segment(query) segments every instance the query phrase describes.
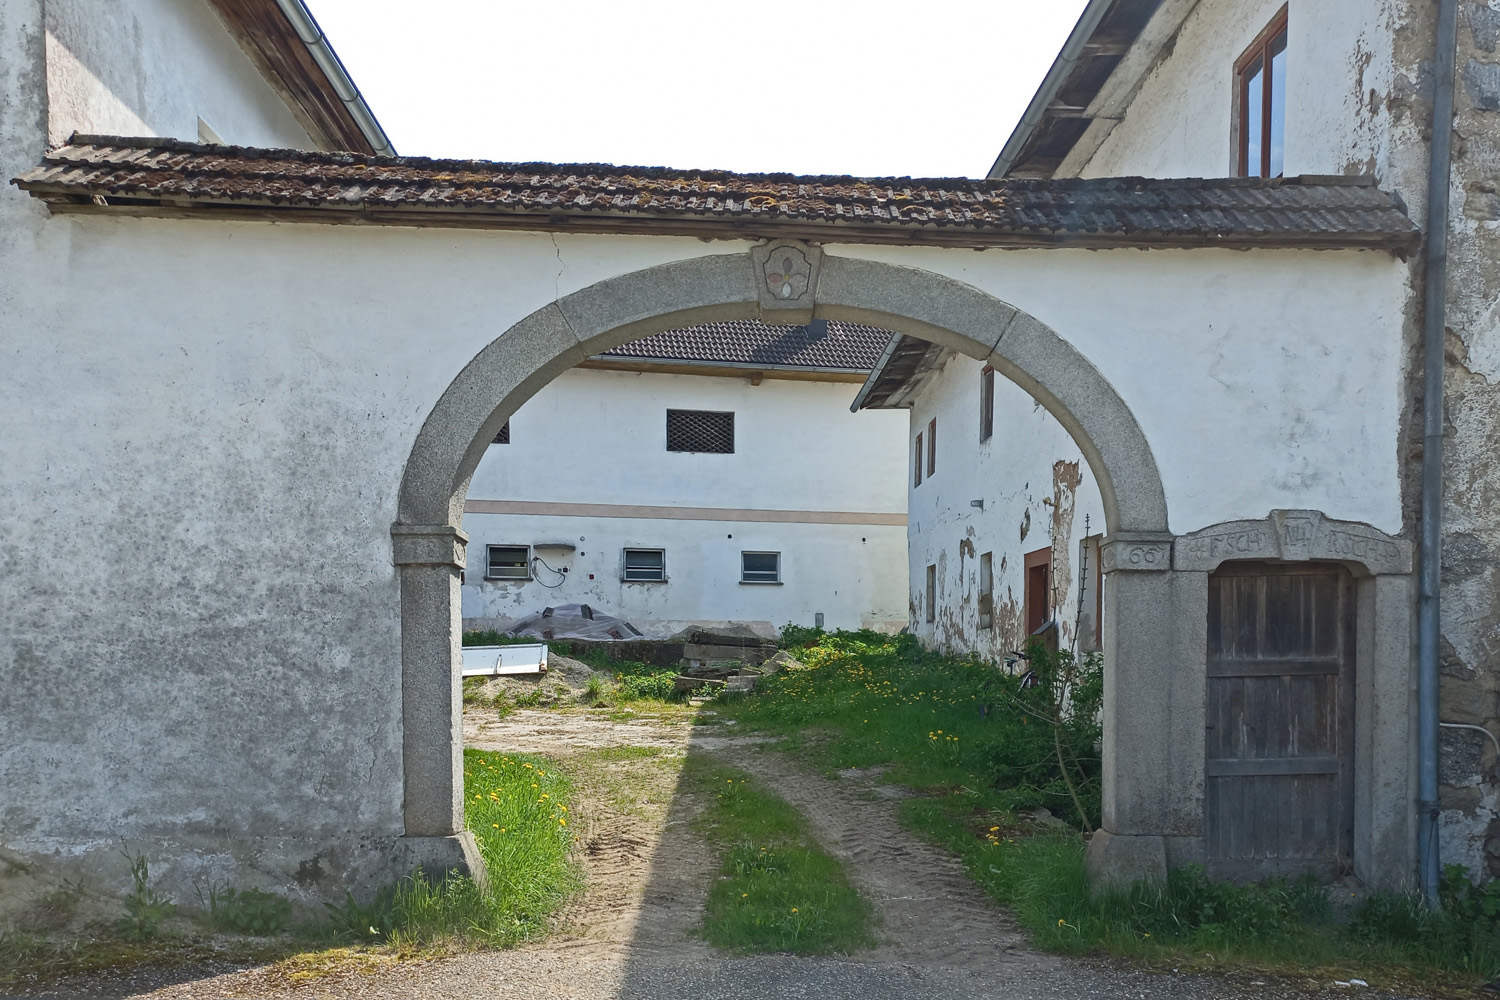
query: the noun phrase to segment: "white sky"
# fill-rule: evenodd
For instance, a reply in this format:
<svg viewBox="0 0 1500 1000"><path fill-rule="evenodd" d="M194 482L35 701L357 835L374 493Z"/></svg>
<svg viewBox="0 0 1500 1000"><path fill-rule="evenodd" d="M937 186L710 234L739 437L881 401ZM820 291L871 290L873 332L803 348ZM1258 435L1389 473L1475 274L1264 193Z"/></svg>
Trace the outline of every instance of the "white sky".
<svg viewBox="0 0 1500 1000"><path fill-rule="evenodd" d="M929 0L910 4L809 0L777 7L681 0L545 3L508 0L307 0L311 9L400 153L516 161L587 162L803 173L982 177L990 167L1083 8L1086 0Z"/></svg>

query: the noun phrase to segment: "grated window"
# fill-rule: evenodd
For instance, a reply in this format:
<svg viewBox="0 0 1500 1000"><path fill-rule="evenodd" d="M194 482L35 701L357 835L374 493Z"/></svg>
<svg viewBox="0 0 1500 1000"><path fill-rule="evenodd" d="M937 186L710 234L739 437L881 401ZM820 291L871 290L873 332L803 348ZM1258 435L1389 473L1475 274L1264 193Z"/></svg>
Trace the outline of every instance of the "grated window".
<svg viewBox="0 0 1500 1000"><path fill-rule="evenodd" d="M510 444L510 425L508 419L493 439L492 444L502 444L506 445Z"/></svg>
<svg viewBox="0 0 1500 1000"><path fill-rule="evenodd" d="M664 549L638 549L626 548L624 552L623 580L627 581L646 582L664 581Z"/></svg>
<svg viewBox="0 0 1500 1000"><path fill-rule="evenodd" d="M673 452L731 454L735 452L734 424L734 412L725 412L668 409L667 414L667 450Z"/></svg>
<svg viewBox="0 0 1500 1000"><path fill-rule="evenodd" d="M742 583L780 583L780 552L754 552L744 551L742 555Z"/></svg>
<svg viewBox="0 0 1500 1000"><path fill-rule="evenodd" d="M531 576L530 569L530 546L489 545L487 549L486 579L530 580Z"/></svg>

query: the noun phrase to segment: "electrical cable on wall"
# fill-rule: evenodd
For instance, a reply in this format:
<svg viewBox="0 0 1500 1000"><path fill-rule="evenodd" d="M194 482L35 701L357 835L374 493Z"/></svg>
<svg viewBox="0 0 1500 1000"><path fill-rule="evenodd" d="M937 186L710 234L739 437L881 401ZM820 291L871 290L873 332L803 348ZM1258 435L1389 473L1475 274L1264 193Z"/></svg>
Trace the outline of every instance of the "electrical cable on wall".
<svg viewBox="0 0 1500 1000"><path fill-rule="evenodd" d="M558 589L566 582L567 576L566 570L559 570L552 567L548 564L539 556L532 555L532 575L536 582L545 588L550 589ZM537 562L559 577L557 583L549 585L543 582L537 577L535 567Z"/></svg>

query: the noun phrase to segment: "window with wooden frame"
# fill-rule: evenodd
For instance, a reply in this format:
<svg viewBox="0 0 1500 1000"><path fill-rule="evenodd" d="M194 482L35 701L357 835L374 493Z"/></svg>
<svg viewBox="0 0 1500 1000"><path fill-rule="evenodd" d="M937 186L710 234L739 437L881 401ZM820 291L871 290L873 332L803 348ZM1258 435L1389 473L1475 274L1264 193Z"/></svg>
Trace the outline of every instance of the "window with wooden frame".
<svg viewBox="0 0 1500 1000"><path fill-rule="evenodd" d="M980 555L979 562L979 575L978 628L985 631L993 628L994 585L993 566L993 553L987 552Z"/></svg>
<svg viewBox="0 0 1500 1000"><path fill-rule="evenodd" d="M936 592L937 586L936 565L928 565L926 570L925 619L926 623L934 623L936 612Z"/></svg>
<svg viewBox="0 0 1500 1000"><path fill-rule="evenodd" d="M1284 140L1286 109L1288 10L1285 6L1235 63L1237 111L1238 176L1270 178L1282 176L1284 169Z"/></svg>
<svg viewBox="0 0 1500 1000"><path fill-rule="evenodd" d="M1024 606L1023 613L1028 636L1035 633L1051 620L1052 584L1051 547L1027 553L1024 558Z"/></svg>
<svg viewBox="0 0 1500 1000"><path fill-rule="evenodd" d="M994 422L995 378L994 368L985 365L981 373L980 402L980 433L979 437L981 442L987 441L993 436Z"/></svg>
<svg viewBox="0 0 1500 1000"><path fill-rule="evenodd" d="M487 556L485 579L490 580L531 580L531 555L530 546L490 545L486 548Z"/></svg>
<svg viewBox="0 0 1500 1000"><path fill-rule="evenodd" d="M923 480L923 470L924 452L923 435L919 432L916 436L914 445L913 486L916 487L920 486Z"/></svg>
<svg viewBox="0 0 1500 1000"><path fill-rule="evenodd" d="M929 423L928 429L926 473L929 479L935 474L936 450L936 438L937 434L936 419L934 416Z"/></svg>

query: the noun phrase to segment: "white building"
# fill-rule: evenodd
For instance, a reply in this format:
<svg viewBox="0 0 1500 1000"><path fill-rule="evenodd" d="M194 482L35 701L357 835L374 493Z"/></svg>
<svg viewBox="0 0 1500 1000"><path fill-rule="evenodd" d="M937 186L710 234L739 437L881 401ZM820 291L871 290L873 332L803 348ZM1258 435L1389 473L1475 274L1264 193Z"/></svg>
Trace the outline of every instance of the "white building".
<svg viewBox="0 0 1500 1000"><path fill-rule="evenodd" d="M1500 520L1495 511L1500 431L1500 209L1492 179L1500 154L1500 25L1491 6L1466 2L1459 36L1454 181L1427 213L1426 176L1449 131L1430 67L1453 54L1424 0L1093 0L990 180L815 177L396 157L295 0L7 0L0 21L0 231L0 724L0 843L13 855L81 877L122 878L119 838L146 852L171 892L207 879L333 898L423 864L475 863L463 812L458 642L471 483L497 432L550 382L619 344L708 322L835 320L884 328L991 365L1043 403L1085 455L1105 515L1103 828L1093 841L1098 869L1123 878L1196 861L1241 876L1307 865L1398 886L1437 861L1434 813L1442 812L1442 857L1500 872L1500 785L1485 734L1445 728L1442 796L1432 768L1438 721L1495 730L1500 673ZM1347 629L1316 675L1339 690L1338 725L1246 816L1223 811L1225 781L1255 776L1208 714L1226 666L1209 621L1227 594L1303 574ZM981 493L948 492L950 426L978 419L962 399L917 414L940 422L933 513L1036 484L1036 472L1009 473ZM734 510L880 512L870 498L779 500L736 492L665 499ZM1299 853L1251 840L1244 858L1224 831L1262 835L1260 817L1308 820L1319 841ZM1418 513L1448 518L1423 555L1444 577L1440 638L1417 571ZM1422 245L1448 247L1452 282L1424 319ZM504 502L630 504L605 490L584 499L479 485ZM1448 319L1447 390L1424 394L1419 345L1431 345L1440 371ZM1422 461L1449 447L1442 499L1424 496ZM1246 160L1287 180L1224 178ZM965 361L950 376L972 393L974 369ZM781 451L804 448L808 434L789 429ZM499 543L568 541L539 532ZM1287 801L1297 783L1329 791Z"/></svg>
<svg viewBox="0 0 1500 1000"><path fill-rule="evenodd" d="M849 403L886 343L889 332L835 321L779 328L740 320L669 331L614 348L557 377L510 418L478 466L469 489L463 523L472 553L462 595L466 627L495 627L551 604L585 603L627 620L650 636L666 635L687 623L755 622L765 631L789 623L895 631L906 623L904 419L892 413L869 419L849 413Z"/></svg>
<svg viewBox="0 0 1500 1000"><path fill-rule="evenodd" d="M910 630L928 645L997 661L1026 649L1027 637L1054 623L1057 641L1067 648L1087 653L1101 649L1102 574L1099 545L1105 524L1102 500L1087 463L1068 432L1026 393L988 365L916 338L897 334L855 403L871 412L900 407L909 410L908 486Z"/></svg>

